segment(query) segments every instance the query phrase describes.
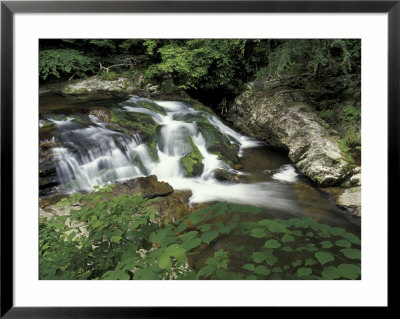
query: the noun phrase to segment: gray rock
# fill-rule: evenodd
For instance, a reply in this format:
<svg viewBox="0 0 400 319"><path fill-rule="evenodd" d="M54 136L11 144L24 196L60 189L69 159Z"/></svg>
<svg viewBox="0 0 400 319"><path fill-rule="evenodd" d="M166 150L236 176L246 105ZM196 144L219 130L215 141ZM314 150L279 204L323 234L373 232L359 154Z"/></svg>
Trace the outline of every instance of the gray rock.
<svg viewBox="0 0 400 319"><path fill-rule="evenodd" d="M347 210L351 214L356 216L361 217L361 187L353 187L347 189L342 193L338 196L336 201L337 205L341 206Z"/></svg>
<svg viewBox="0 0 400 319"><path fill-rule="evenodd" d="M349 177L349 166L337 143L337 137L329 134L321 121L306 102L301 89L297 89L295 80L294 79L272 80L251 85L249 89L236 99L228 112L227 118L244 133L267 142L273 146L289 150L289 157L302 173L321 186L337 185Z"/></svg>
<svg viewBox="0 0 400 319"><path fill-rule="evenodd" d="M214 178L220 181L234 183L239 183L247 180L246 176L233 171L229 171L224 169L215 169L212 173Z"/></svg>

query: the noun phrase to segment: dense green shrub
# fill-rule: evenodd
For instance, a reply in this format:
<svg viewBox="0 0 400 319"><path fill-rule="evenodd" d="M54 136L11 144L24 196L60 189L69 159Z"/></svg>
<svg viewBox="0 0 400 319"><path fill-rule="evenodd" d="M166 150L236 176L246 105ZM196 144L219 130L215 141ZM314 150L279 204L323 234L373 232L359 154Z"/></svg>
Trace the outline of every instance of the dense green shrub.
<svg viewBox="0 0 400 319"><path fill-rule="evenodd" d="M95 67L95 60L87 56L80 51L72 49L51 49L47 50L41 50L39 56L39 74L42 80L46 80L48 77L59 78L75 74L79 77L85 76L85 75L94 71Z"/></svg>
<svg viewBox="0 0 400 319"><path fill-rule="evenodd" d="M91 193L82 197L79 193L59 201L58 206L76 205L70 212L70 216L56 216L48 222L43 218L40 223L39 240L39 275L41 279L180 279L359 279L361 274L360 264L361 254L360 247L361 243L358 237L342 228L334 227L319 223L309 217L287 219L260 219L253 221L242 221L243 214L256 217L261 209L247 205L230 204L222 202L190 214L187 218L171 223L161 223L153 209L150 200L146 200L137 195L110 196L114 185L97 188ZM210 248L212 253L205 261L191 265L188 259ZM214 244L227 236L234 236L240 244L225 243L216 250Z"/></svg>

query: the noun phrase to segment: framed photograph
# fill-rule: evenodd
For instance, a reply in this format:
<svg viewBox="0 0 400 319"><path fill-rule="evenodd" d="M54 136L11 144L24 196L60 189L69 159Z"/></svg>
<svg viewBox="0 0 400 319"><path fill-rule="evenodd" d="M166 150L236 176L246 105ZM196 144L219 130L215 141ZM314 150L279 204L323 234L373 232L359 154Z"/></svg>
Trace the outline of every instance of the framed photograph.
<svg viewBox="0 0 400 319"><path fill-rule="evenodd" d="M397 211L393 186L398 183L399 143L399 31L400 3L394 1L1 1L1 318L68 317L90 318L173 317L188 316L192 306L198 310L222 312L228 306L244 312L247 307L389 307L388 281L388 213Z"/></svg>

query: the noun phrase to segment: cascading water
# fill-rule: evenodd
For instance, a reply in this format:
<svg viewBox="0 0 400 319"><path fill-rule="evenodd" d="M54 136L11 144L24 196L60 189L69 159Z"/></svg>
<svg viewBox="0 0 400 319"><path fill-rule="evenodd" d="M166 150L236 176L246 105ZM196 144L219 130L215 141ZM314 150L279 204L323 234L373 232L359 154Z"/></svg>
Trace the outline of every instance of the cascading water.
<svg viewBox="0 0 400 319"><path fill-rule="evenodd" d="M272 181L253 183L230 184L218 181L213 174L218 168L238 174L244 174L235 170L218 154L218 150L210 151L209 138L210 129L215 130L223 137L226 142L237 146L237 152L241 155L244 149L260 146L261 142L237 133L211 114L197 110L182 102L169 101L155 102L134 96L128 100L119 104L119 110L125 116L134 116L138 114L148 116L156 123L157 127L154 146L156 156L151 156L151 145L142 141L140 134L127 134L117 131L107 123L92 115L89 116L90 123L80 123L70 118L61 121L51 120L56 124L59 134L56 139L57 146L53 150L56 162L57 173L61 183L71 191L90 190L95 186L153 174L157 175L159 180L168 182L176 189L190 189L192 193L191 202L202 202L219 200L292 210L296 209L291 197L283 194L288 194L288 185L284 183L278 184ZM201 157L201 172L189 178L183 163L185 157L195 153ZM293 167L285 165L271 178L294 183L298 177Z"/></svg>

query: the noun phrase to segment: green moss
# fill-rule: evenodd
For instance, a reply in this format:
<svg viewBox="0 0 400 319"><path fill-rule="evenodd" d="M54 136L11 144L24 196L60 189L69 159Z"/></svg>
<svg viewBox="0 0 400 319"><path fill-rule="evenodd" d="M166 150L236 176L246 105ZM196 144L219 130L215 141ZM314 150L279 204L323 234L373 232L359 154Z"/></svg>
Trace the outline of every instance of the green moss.
<svg viewBox="0 0 400 319"><path fill-rule="evenodd" d="M354 105L347 105L342 111L340 117L341 120L348 122L355 122L359 120L361 116L361 108Z"/></svg>
<svg viewBox="0 0 400 319"><path fill-rule="evenodd" d="M236 143L231 143L230 139L224 135L215 127L209 123L198 123L199 129L206 141L206 145L207 151L218 156L219 159L224 161L228 164L232 166L234 164L238 163L238 155L239 145Z"/></svg>
<svg viewBox="0 0 400 319"><path fill-rule="evenodd" d="M139 104L143 107L153 111L157 113L163 114L164 115L166 114L164 109L160 106L157 104L153 102L147 101L139 101Z"/></svg>
<svg viewBox="0 0 400 319"><path fill-rule="evenodd" d="M147 145L147 149L149 154L153 161L158 162L159 160L158 153L155 143L154 142L152 143L153 144Z"/></svg>
<svg viewBox="0 0 400 319"><path fill-rule="evenodd" d="M124 112L123 110L117 109L113 109L111 112L111 117L110 121L118 124L127 130L135 133L139 133L141 137L146 144L151 144L155 142L156 130L158 126L150 116L144 114Z"/></svg>
<svg viewBox="0 0 400 319"><path fill-rule="evenodd" d="M100 79L108 81L112 81L118 79L119 75L115 72L102 72L100 75Z"/></svg>
<svg viewBox="0 0 400 319"><path fill-rule="evenodd" d="M322 182L322 178L318 177L320 176L315 176L311 178L313 179L313 181L319 184L323 183Z"/></svg>
<svg viewBox="0 0 400 319"><path fill-rule="evenodd" d="M39 186L43 186L49 184L49 182L48 178L44 177L39 177Z"/></svg>
<svg viewBox="0 0 400 319"><path fill-rule="evenodd" d="M202 161L203 157L197 147L193 142L190 138L190 140L193 151L182 158L181 159L181 164L184 170L184 173L185 177L192 177L201 175L203 169L203 165Z"/></svg>
<svg viewBox="0 0 400 319"><path fill-rule="evenodd" d="M352 157L351 152L350 154L350 149L347 143L344 139L339 139L338 142L339 147L345 160L350 164L354 164L354 160Z"/></svg>
<svg viewBox="0 0 400 319"><path fill-rule="evenodd" d="M141 172L145 175L147 175L149 173L144 165L142 160L138 154L134 154L132 157L133 164L140 169Z"/></svg>
<svg viewBox="0 0 400 319"><path fill-rule="evenodd" d="M55 123L49 121L45 121L42 125L42 128L46 128L51 127L55 125Z"/></svg>

